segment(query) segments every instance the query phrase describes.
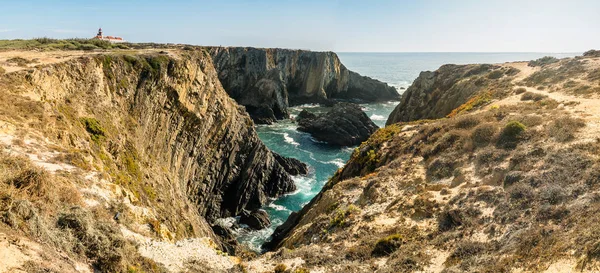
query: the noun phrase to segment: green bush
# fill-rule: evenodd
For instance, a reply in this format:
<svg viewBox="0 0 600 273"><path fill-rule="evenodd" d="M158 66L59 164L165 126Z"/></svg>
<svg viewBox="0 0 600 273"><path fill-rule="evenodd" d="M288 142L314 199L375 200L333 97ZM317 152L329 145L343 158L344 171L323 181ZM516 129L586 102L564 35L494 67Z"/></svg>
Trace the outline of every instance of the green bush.
<svg viewBox="0 0 600 273"><path fill-rule="evenodd" d="M102 140L106 137L106 134L104 128L100 125L99 121L93 118L81 118L81 121L84 126L86 130L90 135L93 141L98 142Z"/></svg>
<svg viewBox="0 0 600 273"><path fill-rule="evenodd" d="M401 245L403 243L403 239L402 235L398 234L394 234L381 239L377 241L374 248L372 252L372 255L377 257L390 255L392 253L398 249Z"/></svg>
<svg viewBox="0 0 600 273"><path fill-rule="evenodd" d="M519 136L526 130L526 126L521 123L517 121L509 121L506 125L501 132L497 142L498 146L505 148L514 148L519 140Z"/></svg>
<svg viewBox="0 0 600 273"><path fill-rule="evenodd" d="M542 66L558 62L559 61L557 58L549 56L547 56L534 60L530 61L528 64L528 66L533 67L538 66Z"/></svg>
<svg viewBox="0 0 600 273"><path fill-rule="evenodd" d="M285 273L287 269L287 266L284 264L277 264L274 269L274 273Z"/></svg>

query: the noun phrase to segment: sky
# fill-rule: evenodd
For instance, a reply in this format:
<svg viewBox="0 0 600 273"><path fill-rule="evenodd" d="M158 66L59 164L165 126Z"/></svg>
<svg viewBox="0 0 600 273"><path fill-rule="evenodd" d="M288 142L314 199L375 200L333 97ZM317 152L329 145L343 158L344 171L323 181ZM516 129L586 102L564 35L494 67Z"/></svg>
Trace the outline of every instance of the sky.
<svg viewBox="0 0 600 273"><path fill-rule="evenodd" d="M76 37L85 38L93 37L101 26L105 35L120 36L132 42L183 43L196 45L274 47L343 52L582 52L592 48L600 48L600 0L487 0L483 1L459 0L420 0L408 1L371 0L367 1L341 0L304 0L300 1L272 0L193 1L123 0L0 0L0 39L25 39L39 37L66 38Z"/></svg>

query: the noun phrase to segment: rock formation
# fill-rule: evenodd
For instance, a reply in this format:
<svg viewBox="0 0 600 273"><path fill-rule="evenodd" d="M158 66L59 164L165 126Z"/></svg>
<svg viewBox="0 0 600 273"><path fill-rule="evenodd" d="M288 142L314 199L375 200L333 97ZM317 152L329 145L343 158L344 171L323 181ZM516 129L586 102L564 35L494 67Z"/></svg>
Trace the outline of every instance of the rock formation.
<svg viewBox="0 0 600 273"><path fill-rule="evenodd" d="M181 236L214 236L209 224L218 218L238 215L245 210L253 211L260 208L273 198L297 189L287 170L296 174L305 172L305 166L294 160L275 155L260 141L249 116L222 88L209 55L203 50L185 52L173 51L168 54L126 55L120 54L94 55L24 71L4 75L1 82L3 97L28 109L3 113L7 119L26 120L18 115L37 115L40 125L34 128L19 127L40 135L75 154L70 156L82 157L81 164L97 170L104 176L102 187L122 187L118 194L125 194L136 205L151 207L157 218L152 224L158 232Z"/></svg>
<svg viewBox="0 0 600 273"><path fill-rule="evenodd" d="M479 65L444 65L434 72L428 71L421 72L419 76L407 90L403 93L400 104L396 107L387 120L386 125L401 122L423 119L434 119L444 117L460 106L484 91L502 89L510 90L507 82L511 79L518 70L487 64ZM480 99L485 100L490 98L483 97ZM494 79L499 76L501 80Z"/></svg>
<svg viewBox="0 0 600 273"><path fill-rule="evenodd" d="M369 102L395 100L399 98L398 91L384 83L358 74L347 69L340 61L336 54L332 52L315 52L300 50L276 49L266 49L235 47L222 48L216 47L210 49L221 83L230 96L240 104L244 106L256 123L271 123L279 119L288 118L288 106L309 103L323 103L330 99L350 100L357 102Z"/></svg>
<svg viewBox="0 0 600 273"><path fill-rule="evenodd" d="M372 121L357 104L341 102L334 105L330 111L317 117L313 114L309 113L305 110L300 113L296 119L299 125L298 130L310 133L315 139L326 142L330 144L342 146L351 146L359 144L367 139L374 132L379 128Z"/></svg>
<svg viewBox="0 0 600 273"><path fill-rule="evenodd" d="M263 229L267 227L271 224L269 217L269 216L266 211L260 209L251 212L247 211L243 211L240 217L240 223L248 225L251 229L258 230Z"/></svg>
<svg viewBox="0 0 600 273"><path fill-rule="evenodd" d="M273 153L277 162L291 175L304 175L308 173L308 166L304 163L294 158L290 158L284 157L276 153Z"/></svg>
<svg viewBox="0 0 600 273"><path fill-rule="evenodd" d="M558 62L535 69L527 69L527 62L498 64L492 71L473 74L459 68L444 76L434 75L428 89L418 85L427 73L410 88L412 97L400 118L411 122L397 122L380 129L356 149L347 164L332 177L314 199L275 230L272 241L264 246L279 251L267 256L274 263L285 260L302 259L305 268L336 272L506 272L517 271L596 272L600 266L600 260L591 249L598 247L598 238L589 239L600 216L595 199L589 197L600 195L599 149L600 143L596 137L599 133L600 100L597 96L600 79L597 75L600 58L588 56L584 58L563 59ZM472 92L477 101L469 99L448 112L432 98L460 98L462 92ZM480 80L485 77L484 89L466 91L458 86L469 87L472 80ZM544 97L539 100L524 99L524 90ZM420 117L441 117L451 114L448 118L429 120L414 120ZM514 145L503 145L509 135ZM487 100L479 101L481 94L490 94Z"/></svg>

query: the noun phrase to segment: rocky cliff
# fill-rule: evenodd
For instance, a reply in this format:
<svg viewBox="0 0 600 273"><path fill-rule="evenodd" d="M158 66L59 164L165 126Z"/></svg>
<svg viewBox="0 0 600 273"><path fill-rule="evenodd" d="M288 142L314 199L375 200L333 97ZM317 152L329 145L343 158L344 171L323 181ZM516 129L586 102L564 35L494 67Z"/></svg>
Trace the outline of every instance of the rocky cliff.
<svg viewBox="0 0 600 273"><path fill-rule="evenodd" d="M301 171L304 166L296 167L297 163L275 155L262 144L253 127L253 122L243 108L227 95L220 83L210 57L206 51L200 49L192 51L172 50L165 52L91 54L60 63L44 65L3 75L0 84L3 108L1 112L2 140L19 138L19 145L8 146L9 153L16 153L18 146L33 146L48 149L49 156L40 157L42 167L53 166L70 174L67 181L74 181L88 206L78 205L90 210L97 204L101 204L98 209L114 206L114 219L136 231L138 225L151 228L155 235L169 240L200 236L212 237L215 242L219 242L208 225L218 218L239 215L243 210L253 211L265 205L269 199L297 189L286 169ZM100 270L111 271L120 268L99 264ZM126 207L115 206L121 202L126 202ZM5 185L16 185L11 180ZM1 203L0 212L6 209ZM285 168L279 162L286 162ZM67 229L74 224L66 224Z"/></svg>
<svg viewBox="0 0 600 273"><path fill-rule="evenodd" d="M326 142L333 145L344 146L350 146L357 145L368 139L370 135L376 131L378 127L363 111L360 106L352 103L341 102L335 104L330 111L319 116L317 116L304 110L300 113L296 119L298 126L298 130L310 133L317 140Z"/></svg>
<svg viewBox="0 0 600 273"><path fill-rule="evenodd" d="M524 62L488 66L480 73L468 73L481 65L445 67L435 73L423 73L411 88L413 96L402 101L409 109L397 109L401 120L417 120L409 122L397 122L380 129L355 150L347 164L335 174L316 197L298 213L294 213L275 233L269 247L280 249L276 252L265 255L264 260L280 262L303 260L303 267L328 272L547 272L597 272L600 267L598 248L600 237L593 229L593 223L600 219L597 197L600 193L599 156L600 101L598 69L600 58L589 56L585 58L572 58L532 69ZM455 109L447 109L434 98L459 98ZM479 102L461 96L462 92L471 92L476 97L489 92L489 97ZM488 88L479 89L473 80L483 77ZM433 121L416 118L440 118Z"/></svg>
<svg viewBox="0 0 600 273"><path fill-rule="evenodd" d="M434 119L444 117L472 98L475 103L481 103L492 98L484 92L490 93L505 89L518 70L509 68L504 68L495 65L483 64L480 65L444 65L434 72L428 71L421 72L419 76L408 89L404 92L400 103L388 117L387 125L398 122L422 119Z"/></svg>
<svg viewBox="0 0 600 273"><path fill-rule="evenodd" d="M288 118L288 106L309 103L321 103L331 99L351 100L357 102L369 102L394 100L399 98L397 91L386 84L348 70L340 61L337 55L332 52L315 52L300 50L229 47L225 48L217 47L210 50L220 80L225 90L239 103L244 106L257 123L271 123L278 119Z"/></svg>

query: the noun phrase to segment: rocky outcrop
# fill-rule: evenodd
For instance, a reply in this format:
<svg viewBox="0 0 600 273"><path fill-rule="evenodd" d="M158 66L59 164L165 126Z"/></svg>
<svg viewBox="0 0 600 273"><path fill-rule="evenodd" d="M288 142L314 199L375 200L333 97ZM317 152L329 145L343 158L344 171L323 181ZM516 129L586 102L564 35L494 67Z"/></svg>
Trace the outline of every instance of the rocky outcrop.
<svg viewBox="0 0 600 273"><path fill-rule="evenodd" d="M600 57L600 50L596 50L592 49L593 50L589 50L583 53L583 56L586 57Z"/></svg>
<svg viewBox="0 0 600 273"><path fill-rule="evenodd" d="M243 211L240 217L240 223L243 224L248 225L251 229L258 230L263 229L269 226L270 226L271 222L269 218L269 216L266 211L262 210L259 209L251 212L247 211Z"/></svg>
<svg viewBox="0 0 600 273"><path fill-rule="evenodd" d="M308 172L308 166L304 163L294 158L292 158L284 157L276 153L273 153L274 156L277 162L291 175L306 175Z"/></svg>
<svg viewBox="0 0 600 273"><path fill-rule="evenodd" d="M370 135L378 129L378 126L374 124L372 120L366 115L357 104L341 102L334 105L330 111L317 117L309 113L305 110L298 115L297 120L299 126L298 130L310 133L315 139L326 142L330 144L342 146L351 146L359 144L369 138Z"/></svg>
<svg viewBox="0 0 600 273"><path fill-rule="evenodd" d="M486 91L504 91L500 89L506 89L510 92L509 85L509 81L519 70L502 67L497 65L481 64L476 65L444 65L434 72L428 71L421 72L419 76L408 89L404 92L400 103L393 111L387 120L386 125L392 124L398 122L403 122L424 119L431 119L442 118L449 114L454 110L476 96ZM489 100L489 97L482 96L480 101Z"/></svg>
<svg viewBox="0 0 600 273"><path fill-rule="evenodd" d="M299 173L302 168L276 156L259 140L250 118L241 106L228 96L221 86L209 55L202 50L186 52L172 52L168 54L132 55L113 54L90 56L9 75L3 81L4 86L14 86L14 95L28 92L29 96L11 95L17 104L30 98L40 100L44 107L32 108L29 112L50 117L48 131L43 131L50 139L70 149L84 151L91 164L104 171L107 181L126 187L135 202L149 206L161 216L160 222L175 234L194 232L199 235L212 233L204 220L211 222L218 218L238 215L244 210L257 210L270 199L295 190L295 185L286 169ZM190 226L185 224L194 221L198 223ZM286 163L285 169L280 162Z"/></svg>
<svg viewBox="0 0 600 273"><path fill-rule="evenodd" d="M340 61L337 55L332 52L315 52L300 50L247 48L239 47L216 47L210 49L221 83L230 96L240 104L244 106L256 123L271 123L279 119L288 118L288 106L309 103L323 103L330 99L352 100L358 102L369 102L394 100L399 98L397 91L383 82L360 75L347 69Z"/></svg>

